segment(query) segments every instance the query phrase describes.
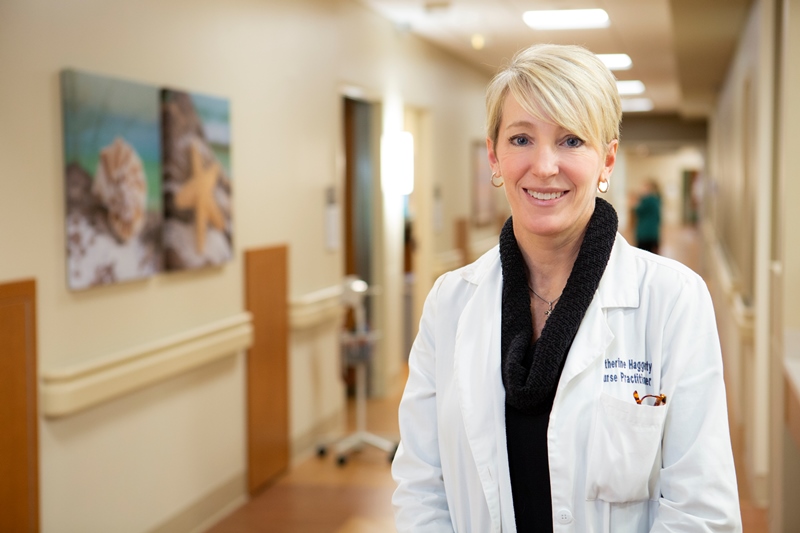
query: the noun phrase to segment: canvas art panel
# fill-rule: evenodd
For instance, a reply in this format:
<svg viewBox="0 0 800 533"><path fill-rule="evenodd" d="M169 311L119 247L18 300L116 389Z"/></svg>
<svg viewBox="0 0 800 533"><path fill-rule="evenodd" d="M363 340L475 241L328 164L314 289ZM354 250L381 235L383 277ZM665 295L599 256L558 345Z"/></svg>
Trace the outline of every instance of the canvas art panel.
<svg viewBox="0 0 800 533"><path fill-rule="evenodd" d="M495 223L497 217L495 207L495 195L494 188L491 183L491 169L488 159L488 150L484 141L474 141L471 148L471 158L473 202L472 220L474 225L479 226Z"/></svg>
<svg viewBox="0 0 800 533"><path fill-rule="evenodd" d="M223 264L233 258L233 244L230 157L230 132L229 103L227 99L187 92L166 89L161 92L164 210L163 235L164 264L166 270L183 270Z"/></svg>
<svg viewBox="0 0 800 533"><path fill-rule="evenodd" d="M63 70L61 74L61 93L63 110L66 214L67 284L73 290L144 278L159 272L162 268L161 237L162 206L160 129L158 88L127 81L71 70Z"/></svg>

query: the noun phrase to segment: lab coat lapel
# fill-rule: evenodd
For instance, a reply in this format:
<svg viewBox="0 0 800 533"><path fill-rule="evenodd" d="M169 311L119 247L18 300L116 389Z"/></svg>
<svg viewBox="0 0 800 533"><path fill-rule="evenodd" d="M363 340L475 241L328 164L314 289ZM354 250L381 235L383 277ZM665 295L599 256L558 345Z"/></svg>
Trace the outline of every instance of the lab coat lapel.
<svg viewBox="0 0 800 533"><path fill-rule="evenodd" d="M635 260L629 245L618 232L609 260L594 297L588 308L577 333L564 366L558 387L559 392L575 377L588 368L592 362L603 354L614 339L614 335L608 324L606 309L620 307L638 307L639 303L638 280L639 276Z"/></svg>
<svg viewBox="0 0 800 533"><path fill-rule="evenodd" d="M500 527L500 501L497 466L499 457L505 457L505 449L498 450L498 430L504 434L505 422L505 395L500 371L500 332L502 281L499 253L495 252L493 256L489 253L470 270L464 274L466 280L476 284L475 292L464 308L458 323L454 356L454 373L458 384L459 398L467 438L478 469L493 525Z"/></svg>
<svg viewBox="0 0 800 533"><path fill-rule="evenodd" d="M559 382L557 394L572 379L589 367L593 361L604 353L614 337L612 332L608 325L605 314L599 302L595 299L589 306L572 344Z"/></svg>

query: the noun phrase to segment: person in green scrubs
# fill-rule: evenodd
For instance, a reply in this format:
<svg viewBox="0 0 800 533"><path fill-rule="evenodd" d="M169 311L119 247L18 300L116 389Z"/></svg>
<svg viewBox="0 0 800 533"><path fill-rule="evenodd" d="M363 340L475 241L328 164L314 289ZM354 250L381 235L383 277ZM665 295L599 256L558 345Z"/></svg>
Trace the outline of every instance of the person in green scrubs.
<svg viewBox="0 0 800 533"><path fill-rule="evenodd" d="M638 203L634 209L636 216L636 246L653 253L659 253L661 212L661 202L659 188L657 182L653 179L648 179L644 184L643 192Z"/></svg>

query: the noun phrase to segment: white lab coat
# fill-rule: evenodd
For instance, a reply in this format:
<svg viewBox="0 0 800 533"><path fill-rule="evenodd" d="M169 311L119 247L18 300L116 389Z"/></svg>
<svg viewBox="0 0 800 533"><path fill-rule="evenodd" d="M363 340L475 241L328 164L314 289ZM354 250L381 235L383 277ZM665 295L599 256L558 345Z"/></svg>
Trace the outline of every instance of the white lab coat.
<svg viewBox="0 0 800 533"><path fill-rule="evenodd" d="M554 532L741 532L737 486L730 443L719 340L710 296L701 277L677 262L633 248L618 234L604 275L573 342L557 387L547 433ZM399 532L516 532L508 464L505 423L505 397L500 362L502 273L497 246L474 263L439 278L427 298L420 327L409 358L409 375L399 412L401 443L391 470L398 486L392 500ZM666 406L636 405L632 391L644 394L666 394Z"/></svg>

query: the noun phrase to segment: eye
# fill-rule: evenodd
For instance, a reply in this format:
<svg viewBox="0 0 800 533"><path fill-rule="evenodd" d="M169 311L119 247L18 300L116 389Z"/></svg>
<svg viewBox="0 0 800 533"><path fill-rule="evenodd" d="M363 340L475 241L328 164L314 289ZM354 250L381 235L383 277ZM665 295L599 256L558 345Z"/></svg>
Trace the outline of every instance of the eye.
<svg viewBox="0 0 800 533"><path fill-rule="evenodd" d="M585 144L583 140L575 136L568 136L564 142L565 145L570 148L577 148L582 146Z"/></svg>
<svg viewBox="0 0 800 533"><path fill-rule="evenodd" d="M509 141L512 145L517 146L525 146L529 144L530 142L529 140L526 136L518 135L510 138Z"/></svg>

